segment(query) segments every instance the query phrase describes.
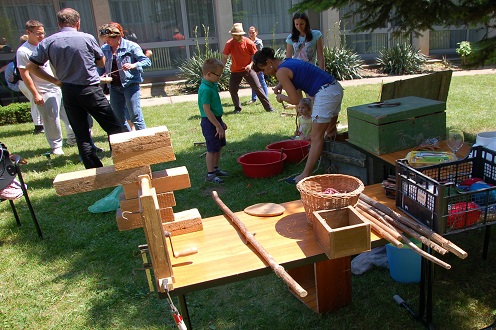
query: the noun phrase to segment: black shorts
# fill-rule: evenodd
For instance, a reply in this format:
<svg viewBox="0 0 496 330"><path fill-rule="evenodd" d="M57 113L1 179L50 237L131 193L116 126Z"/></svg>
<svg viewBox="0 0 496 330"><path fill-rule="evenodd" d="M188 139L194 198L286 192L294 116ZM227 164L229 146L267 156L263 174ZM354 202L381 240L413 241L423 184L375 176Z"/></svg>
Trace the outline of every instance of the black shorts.
<svg viewBox="0 0 496 330"><path fill-rule="evenodd" d="M201 124L202 132L206 142L207 152L219 152L222 147L226 145L226 141L225 137L221 139L216 136L217 131L215 125L213 125L207 117L202 117ZM220 122L223 127L225 127L221 117L215 117Z"/></svg>

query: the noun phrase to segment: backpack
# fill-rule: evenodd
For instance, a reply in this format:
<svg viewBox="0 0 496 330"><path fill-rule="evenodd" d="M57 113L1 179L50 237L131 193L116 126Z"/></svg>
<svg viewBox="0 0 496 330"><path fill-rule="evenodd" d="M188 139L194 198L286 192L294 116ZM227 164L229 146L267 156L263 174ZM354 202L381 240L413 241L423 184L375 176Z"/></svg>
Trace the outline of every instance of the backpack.
<svg viewBox="0 0 496 330"><path fill-rule="evenodd" d="M12 81L8 81L12 84L15 85L17 84L19 80L22 80L21 76L17 67L17 61L15 56L14 59L12 61L14 65L14 67Z"/></svg>
<svg viewBox="0 0 496 330"><path fill-rule="evenodd" d="M10 158L9 152L7 151L7 147L2 143L0 141L0 190L2 190L10 184L14 178L16 173L15 168Z"/></svg>

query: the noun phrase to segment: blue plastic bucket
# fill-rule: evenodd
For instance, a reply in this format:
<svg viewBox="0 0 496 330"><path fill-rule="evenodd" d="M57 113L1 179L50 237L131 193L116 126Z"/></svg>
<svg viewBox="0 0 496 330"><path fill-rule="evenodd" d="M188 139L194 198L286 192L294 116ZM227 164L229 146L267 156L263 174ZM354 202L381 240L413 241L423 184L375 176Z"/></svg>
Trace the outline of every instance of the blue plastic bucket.
<svg viewBox="0 0 496 330"><path fill-rule="evenodd" d="M420 282L421 272L421 256L412 250L406 245L399 249L390 243L386 245L386 250L390 272L391 277L396 281L402 283L416 283ZM420 247L422 243L413 241Z"/></svg>

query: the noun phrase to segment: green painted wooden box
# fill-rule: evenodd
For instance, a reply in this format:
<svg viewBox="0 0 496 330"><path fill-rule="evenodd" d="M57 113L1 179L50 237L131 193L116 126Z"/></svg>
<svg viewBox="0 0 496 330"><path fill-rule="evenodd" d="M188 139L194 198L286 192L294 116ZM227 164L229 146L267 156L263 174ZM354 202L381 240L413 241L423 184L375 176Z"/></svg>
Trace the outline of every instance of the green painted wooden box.
<svg viewBox="0 0 496 330"><path fill-rule="evenodd" d="M411 96L384 101L385 105L373 103L347 108L349 142L361 148L374 154L380 155L415 147L428 138L445 139L446 129L446 106L445 102ZM390 106L398 102L400 105Z"/></svg>

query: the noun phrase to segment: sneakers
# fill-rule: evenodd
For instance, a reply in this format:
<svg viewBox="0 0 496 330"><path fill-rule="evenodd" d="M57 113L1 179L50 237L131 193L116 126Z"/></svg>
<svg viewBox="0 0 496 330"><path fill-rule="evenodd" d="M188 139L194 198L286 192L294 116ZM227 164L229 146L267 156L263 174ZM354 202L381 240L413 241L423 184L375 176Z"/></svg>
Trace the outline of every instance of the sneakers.
<svg viewBox="0 0 496 330"><path fill-rule="evenodd" d="M248 105L256 103L256 100L252 100L254 99L248 101L247 100L246 105Z"/></svg>
<svg viewBox="0 0 496 330"><path fill-rule="evenodd" d="M44 133L44 129L43 125L35 125L33 132L33 134L39 134Z"/></svg>
<svg viewBox="0 0 496 330"><path fill-rule="evenodd" d="M233 112L233 114L237 114L241 112L241 109L235 109Z"/></svg>
<svg viewBox="0 0 496 330"><path fill-rule="evenodd" d="M269 112L275 112L275 109L271 108L265 111Z"/></svg>
<svg viewBox="0 0 496 330"><path fill-rule="evenodd" d="M66 143L65 142L66 146L71 147L76 146L77 144L76 139L74 138L67 138Z"/></svg>
<svg viewBox="0 0 496 330"><path fill-rule="evenodd" d="M218 169L213 173L217 176L220 177L225 177L229 176L228 172Z"/></svg>
<svg viewBox="0 0 496 330"><path fill-rule="evenodd" d="M64 155L64 150L63 152L62 148L58 147L60 148L53 148L51 153L55 155Z"/></svg>
<svg viewBox="0 0 496 330"><path fill-rule="evenodd" d="M97 155L100 160L104 158L104 151L105 153L104 149L100 148L96 146L94 146L95 151Z"/></svg>
<svg viewBox="0 0 496 330"><path fill-rule="evenodd" d="M209 175L207 174L205 178L205 181L208 182L218 184L224 183L224 180L223 180L216 175Z"/></svg>

